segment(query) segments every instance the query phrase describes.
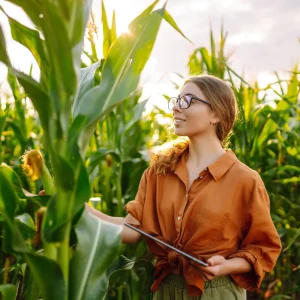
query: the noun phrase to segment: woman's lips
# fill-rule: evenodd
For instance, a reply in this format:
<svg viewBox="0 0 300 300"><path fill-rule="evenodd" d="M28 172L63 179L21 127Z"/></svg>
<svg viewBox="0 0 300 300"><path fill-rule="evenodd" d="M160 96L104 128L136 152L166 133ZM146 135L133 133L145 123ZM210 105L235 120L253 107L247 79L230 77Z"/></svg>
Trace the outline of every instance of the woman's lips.
<svg viewBox="0 0 300 300"><path fill-rule="evenodd" d="M179 125L183 123L184 121L185 123L185 120L177 118L174 118L174 123L175 125Z"/></svg>

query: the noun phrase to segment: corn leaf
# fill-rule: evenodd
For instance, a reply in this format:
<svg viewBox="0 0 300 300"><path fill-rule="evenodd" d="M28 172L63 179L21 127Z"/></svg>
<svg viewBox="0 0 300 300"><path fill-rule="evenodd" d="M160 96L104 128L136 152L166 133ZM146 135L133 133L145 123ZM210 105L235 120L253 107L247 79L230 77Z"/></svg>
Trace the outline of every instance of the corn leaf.
<svg viewBox="0 0 300 300"><path fill-rule="evenodd" d="M3 229L4 227L3 247L4 251L8 253L19 252L30 252L22 237L21 233L16 225L16 221L14 218L14 214L19 201L19 199L16 194L13 186L11 183L10 177L7 171L8 167L6 166L0 166L0 206L4 222Z"/></svg>
<svg viewBox="0 0 300 300"><path fill-rule="evenodd" d="M66 293L67 295L65 284L61 270L59 266L56 262L38 254L30 253L24 255L27 262L33 275L34 279L41 291L44 300L67 300Z"/></svg>
<svg viewBox="0 0 300 300"><path fill-rule="evenodd" d="M21 44L27 48L31 52L37 63L41 71L41 80L43 87L44 92L47 91L47 79L49 72L49 67L44 48L45 47L44 42L41 38L38 31L27 27L13 19L9 17L8 19L10 24L11 32L13 39Z"/></svg>
<svg viewBox="0 0 300 300"><path fill-rule="evenodd" d="M24 213L15 217L16 223L22 236L24 240L32 240L36 232L34 223L31 217L28 213Z"/></svg>
<svg viewBox="0 0 300 300"><path fill-rule="evenodd" d="M28 265L27 265L25 269L24 276L24 280L21 289L20 298L22 299L39 300L41 297L40 289L38 288L37 284L34 279L33 275Z"/></svg>
<svg viewBox="0 0 300 300"><path fill-rule="evenodd" d="M14 213L19 200L15 192L13 182L14 172L9 170L10 168L6 166L0 166L0 205L4 220L4 236L3 245L6 252L11 253L14 251L23 254L29 266L38 285L42 292L44 299L58 300L65 299L65 286L61 271L57 263L42 256L31 253L22 236L16 223L20 221L15 219Z"/></svg>
<svg viewBox="0 0 300 300"><path fill-rule="evenodd" d="M300 228L296 230L294 235L289 243L283 251L285 252L286 251L292 246L295 241L300 235Z"/></svg>
<svg viewBox="0 0 300 300"><path fill-rule="evenodd" d="M111 38L110 31L108 23L107 16L104 4L104 1L102 0L101 3L102 18L103 36L103 56L105 59L108 55L111 44Z"/></svg>
<svg viewBox="0 0 300 300"><path fill-rule="evenodd" d="M36 26L40 27L40 22L41 18L40 18L42 11L42 6L41 2L33 0L29 0L25 1L21 0L8 0L8 2L10 2L22 8L26 13L31 20Z"/></svg>
<svg viewBox="0 0 300 300"><path fill-rule="evenodd" d="M127 123L124 129L124 133L132 128L135 124L141 120L142 114L148 101L149 100L145 100L141 102L134 106L133 111L133 117L130 122Z"/></svg>
<svg viewBox="0 0 300 300"><path fill-rule="evenodd" d="M2 132L4 128L5 122L6 124L6 119L7 115L0 115L0 137L2 136ZM2 151L2 143L0 143L0 166L2 163L3 159L2 154L3 156Z"/></svg>
<svg viewBox="0 0 300 300"><path fill-rule="evenodd" d="M10 284L6 284L4 285L0 285L0 293L2 296L1 300L9 300L16 299L17 293L17 287L14 285Z"/></svg>
<svg viewBox="0 0 300 300"><path fill-rule="evenodd" d="M112 20L112 24L110 32L110 39L111 45L116 41L117 37L117 27L116 23L115 10L113 10Z"/></svg>
<svg viewBox="0 0 300 300"><path fill-rule="evenodd" d="M55 178L60 178L65 177L63 187L58 181L57 186L58 193L53 196L49 204L43 228L43 236L47 242L58 242L62 241L65 235L65 226L68 222L72 221L83 207L85 202L90 198L90 187L88 174L83 162L80 163L80 158L81 157L77 156L73 159L77 160L77 164L80 164L79 168L76 173L70 165L66 161L61 158L57 164L61 166Z"/></svg>
<svg viewBox="0 0 300 300"><path fill-rule="evenodd" d="M76 86L76 73L73 64L71 43L68 37L67 29L64 21L58 13L57 9L53 3L49 1L43 1L43 12L42 10L43 17L41 20L41 24L43 35L44 33L46 48L47 46L49 64L51 65L50 82L50 92L54 102L55 100L58 105L57 110L62 112L70 100L69 97L74 93Z"/></svg>
<svg viewBox="0 0 300 300"><path fill-rule="evenodd" d="M85 210L76 228L76 232L78 240L77 249L71 260L70 267L70 292L69 299L72 300L82 300L80 299L92 300L102 299L108 286L108 278L106 272L107 269L119 251L121 243L121 238L120 236L122 228L121 226L117 226L100 220L86 211Z"/></svg>
<svg viewBox="0 0 300 300"><path fill-rule="evenodd" d="M132 270L136 272L139 270L145 276L138 277L138 294L143 295L143 299L151 299L151 286L153 279L154 266L151 261L144 259L140 259L136 261L129 259L121 254L118 258L108 270L109 282L109 286L117 285L121 278L124 278L128 272Z"/></svg>
<svg viewBox="0 0 300 300"><path fill-rule="evenodd" d="M49 126L49 119L51 115L52 111L52 107L49 98L45 92L41 89L41 85L29 76L25 74L14 69L12 69L13 74L17 77L19 81L24 88L25 91L28 95L32 101L33 104L38 113L43 127L46 132L46 133L50 131Z"/></svg>
<svg viewBox="0 0 300 300"><path fill-rule="evenodd" d="M11 64L10 61L6 48L6 42L4 36L3 29L2 31L2 26L0 26L0 61L3 62L8 68Z"/></svg>
<svg viewBox="0 0 300 300"><path fill-rule="evenodd" d="M95 86L95 73L100 66L100 61L97 62L85 68L83 68L80 70L80 74L79 87L78 87L74 102L76 103L78 100L80 98L89 90Z"/></svg>
<svg viewBox="0 0 300 300"><path fill-rule="evenodd" d="M44 44L44 40L41 39L38 31L27 27L10 17L8 17L9 22L12 36L14 40L18 42L24 46L31 52L37 63L40 68L43 65L47 64L47 61L46 56L44 50L45 45Z"/></svg>
<svg viewBox="0 0 300 300"><path fill-rule="evenodd" d="M164 17L163 15L165 21L169 23L178 33L192 44L193 44L191 40L187 38L184 34L180 29L172 17L168 12L169 11L165 10L164 15Z"/></svg>
<svg viewBox="0 0 300 300"><path fill-rule="evenodd" d="M102 80L100 85L90 90L81 98L75 103L73 113L75 117L74 124L77 130L73 129L75 133L79 130L78 125L81 129L85 128L85 130L80 130L79 143L81 154L85 152L86 147L95 125L98 119L113 107L128 97L136 88L139 80L140 74L151 53L164 12L164 8L152 12L152 8L156 3L148 8L129 25L131 33L121 35L113 45L105 62L102 75ZM94 125L89 127L92 123Z"/></svg>

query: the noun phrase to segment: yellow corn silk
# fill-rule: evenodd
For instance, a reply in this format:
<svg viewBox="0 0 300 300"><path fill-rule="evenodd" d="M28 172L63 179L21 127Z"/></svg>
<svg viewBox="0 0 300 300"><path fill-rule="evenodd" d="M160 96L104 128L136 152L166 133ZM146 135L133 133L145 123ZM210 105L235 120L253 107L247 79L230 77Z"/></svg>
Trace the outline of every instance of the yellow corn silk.
<svg viewBox="0 0 300 300"><path fill-rule="evenodd" d="M22 168L28 177L33 181L37 180L41 175L43 166L43 158L41 152L37 150L29 150L31 151L26 151L22 157L21 155L22 163Z"/></svg>
<svg viewBox="0 0 300 300"><path fill-rule="evenodd" d="M54 193L54 184L53 179L46 165L45 164L43 157L40 151L38 150L29 150L31 151L26 151L22 157L21 156L22 162L22 168L26 174L30 179L30 180L34 181L40 178L41 178L44 190L47 195L53 195Z"/></svg>

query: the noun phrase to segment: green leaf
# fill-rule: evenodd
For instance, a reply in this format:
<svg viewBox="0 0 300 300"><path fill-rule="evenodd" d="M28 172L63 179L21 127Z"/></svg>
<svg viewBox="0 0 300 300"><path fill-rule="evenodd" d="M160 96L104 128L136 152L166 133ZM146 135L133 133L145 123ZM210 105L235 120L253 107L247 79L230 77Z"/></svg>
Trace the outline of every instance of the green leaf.
<svg viewBox="0 0 300 300"><path fill-rule="evenodd" d="M91 174L94 169L98 166L100 161L102 160L109 154L113 157L116 162L120 162L121 159L120 154L119 155L116 151L106 148L98 148L96 152L95 151L91 157L90 156L90 161L88 167L88 174Z"/></svg>
<svg viewBox="0 0 300 300"><path fill-rule="evenodd" d="M49 130L49 119L51 115L52 111L51 103L50 100L45 92L41 89L41 85L29 76L25 74L14 69L12 69L13 74L16 76L31 100L34 106L38 113L43 127L46 132L50 131Z"/></svg>
<svg viewBox="0 0 300 300"><path fill-rule="evenodd" d="M62 112L69 103L70 99L69 97L75 93L77 81L75 70L73 64L73 59L71 42L68 37L69 37L65 22L58 12L56 6L49 0L43 2L43 12L42 10L43 17L41 20L41 26L45 39L45 44L47 48L49 64L51 65L50 82L51 99L57 103L57 112Z"/></svg>
<svg viewBox="0 0 300 300"><path fill-rule="evenodd" d="M3 62L8 68L11 64L10 61L6 48L6 44L3 31L1 25L0 27L0 61Z"/></svg>
<svg viewBox="0 0 300 300"><path fill-rule="evenodd" d="M70 262L70 291L69 300L79 300L83 299L90 300L103 299L108 283L108 279L106 273L107 269L119 251L121 243L121 235L122 227L103 221L90 214L85 210L76 228L76 232L78 239L78 244L77 249Z"/></svg>
<svg viewBox="0 0 300 300"><path fill-rule="evenodd" d="M219 75L218 72L218 66L216 58L216 50L214 38L212 28L210 28L210 36L211 52L211 64L212 68L209 70L207 70L211 73L215 73L213 74Z"/></svg>
<svg viewBox="0 0 300 300"><path fill-rule="evenodd" d="M13 19L14 18L8 18L10 25L11 33L14 40L18 42L27 48L32 54L40 68L46 64L47 64L47 61L46 56L44 50L45 45L44 44L44 40L41 39L38 31L27 27Z"/></svg>
<svg viewBox="0 0 300 300"><path fill-rule="evenodd" d="M0 285L0 292L2 296L1 300L11 300L16 299L17 293L17 287L14 285L10 284L6 284L4 285Z"/></svg>
<svg viewBox="0 0 300 300"><path fill-rule="evenodd" d="M7 110L7 113L2 115L1 110L0 113L0 139L2 135L2 134L6 121L6 120L9 110ZM0 143L0 165L2 164L3 158L2 147L2 143Z"/></svg>
<svg viewBox="0 0 300 300"><path fill-rule="evenodd" d="M274 182L277 182L285 184L290 183L295 183L300 182L300 177L293 176L295 177L280 179L274 180Z"/></svg>
<svg viewBox="0 0 300 300"><path fill-rule="evenodd" d="M138 295L143 295L143 299L151 299L151 285L153 281L154 266L151 261L146 260L142 259L135 261L129 259L121 254L118 258L108 270L107 272L109 277L109 285L111 286L117 283L120 279L125 277L127 272L131 270L135 270L136 271L140 270L143 274L138 281L138 285L133 289L138 290Z"/></svg>
<svg viewBox="0 0 300 300"><path fill-rule="evenodd" d="M104 1L102 0L101 3L102 18L103 36L103 57L106 58L107 58L111 44L110 35L110 31L108 23L107 16L104 4Z"/></svg>
<svg viewBox="0 0 300 300"><path fill-rule="evenodd" d="M80 0L69 1L71 9L70 15L71 17L69 21L67 26L70 42L72 48L73 56L73 62L76 74L80 73L79 72L81 61L81 54L83 45L85 29L89 18L93 0L88 0L84 1ZM58 2L63 2L62 0Z"/></svg>
<svg viewBox="0 0 300 300"><path fill-rule="evenodd" d="M16 5L22 8L26 13L33 23L38 27L40 27L40 23L41 19L40 17L42 12L42 6L41 2L33 0L29 0L25 1L21 0L9 0L7 1L13 3Z"/></svg>
<svg viewBox="0 0 300 300"><path fill-rule="evenodd" d="M290 104L296 104L298 100L299 90L300 81L298 79L298 65L296 64L289 82L288 86L288 90L286 96L285 96L287 100L288 100Z"/></svg>
<svg viewBox="0 0 300 300"><path fill-rule="evenodd" d="M36 300L41 299L40 290L38 286L28 265L27 263L26 265L23 277L23 283L21 289L20 297L21 299Z"/></svg>
<svg viewBox="0 0 300 300"><path fill-rule="evenodd" d="M15 217L16 223L24 239L25 240L29 240L33 238L36 232L34 222L31 217L28 213L24 213L21 215L19 215Z"/></svg>
<svg viewBox="0 0 300 300"><path fill-rule="evenodd" d="M112 24L110 32L110 39L111 45L116 41L117 37L117 28L115 14L115 10L113 10L112 20Z"/></svg>
<svg viewBox="0 0 300 300"><path fill-rule="evenodd" d="M148 100L149 99L145 100L135 106L134 105L133 112L133 117L126 125L124 129L124 133L132 128L132 126L141 120L142 114L148 101Z"/></svg>
<svg viewBox="0 0 300 300"><path fill-rule="evenodd" d="M73 56L72 48L65 22L55 4L51 0L46 0L40 3L32 0L26 1L16 0L10 1L21 7L27 13L34 23L41 31L44 37L44 44L47 51L47 60L51 68L48 76L49 90L49 96L53 102L53 106L57 112L63 114L65 111L66 105L70 105L71 96L76 90L77 78L73 64Z"/></svg>
<svg viewBox="0 0 300 300"><path fill-rule="evenodd" d="M64 180L68 184L60 188L58 185L58 193L52 197L51 201L49 204L43 227L43 236L47 242L59 242L63 241L65 234L65 225L72 220L79 211L83 208L84 204L90 197L90 186L87 171L83 162L79 164L80 158L77 156L77 161L79 168L76 172L71 170L71 168L64 159L60 159L61 165L66 167L64 169L60 169L59 175L67 178ZM67 164L69 169L67 171Z"/></svg>
<svg viewBox="0 0 300 300"><path fill-rule="evenodd" d="M74 187L76 179L75 178L75 174L74 165L72 165L71 160L73 160L73 157L69 157L69 159L66 159L59 155L56 155L53 159L52 164L53 162L55 172L54 173L56 182L56 186L63 189L65 191L72 191Z"/></svg>
<svg viewBox="0 0 300 300"><path fill-rule="evenodd" d="M76 119L79 118L84 121L81 128L84 126L86 130L81 130L79 139L85 138L85 143L79 141L81 154L83 154L86 144L90 140L86 137L91 137L94 127L87 129L89 125L96 122L100 117L126 98L136 89L139 80L140 74L151 53L161 22L164 12L164 8L153 12L148 8L129 25L131 33L121 35L113 45L105 62L103 69L101 84L87 92L76 104L74 108L75 124L77 123ZM155 2L150 8L157 3Z"/></svg>
<svg viewBox="0 0 300 300"><path fill-rule="evenodd" d="M74 106L75 106L77 102L85 93L95 86L95 73L100 66L100 61L99 61L85 68L82 68L80 71L80 75L79 88L78 86L76 97L75 95Z"/></svg>
<svg viewBox="0 0 300 300"><path fill-rule="evenodd" d="M15 251L18 252L28 252L29 250L23 239L21 234L16 224L16 220L14 219L14 215L19 199L16 194L13 185L11 178L7 174L7 166L0 166L0 206L2 214L4 221L4 230L3 237L4 235L3 244L3 248L5 252L12 253Z"/></svg>
<svg viewBox="0 0 300 300"><path fill-rule="evenodd" d="M193 44L191 40L186 37L180 29L172 17L168 12L169 11L165 10L164 15L164 20L170 24L173 28L187 40L192 44Z"/></svg>
<svg viewBox="0 0 300 300"><path fill-rule="evenodd" d="M43 90L46 91L47 89L47 79L50 71L46 55L44 51L45 45L44 40L41 39L38 31L27 27L13 19L9 17L8 19L10 24L11 32L12 36L14 40L20 43L28 49L32 54L41 70L41 81L43 86Z"/></svg>
<svg viewBox="0 0 300 300"><path fill-rule="evenodd" d="M209 54L208 50L204 47L202 47L201 49L200 47L200 52L202 56L202 58L206 66L206 68L208 71L212 69L212 60L210 55Z"/></svg>
<svg viewBox="0 0 300 300"><path fill-rule="evenodd" d="M62 272L58 264L54 261L42 256L35 254L25 254L25 259L28 264L36 282L40 289L44 300L67 300L67 294Z"/></svg>

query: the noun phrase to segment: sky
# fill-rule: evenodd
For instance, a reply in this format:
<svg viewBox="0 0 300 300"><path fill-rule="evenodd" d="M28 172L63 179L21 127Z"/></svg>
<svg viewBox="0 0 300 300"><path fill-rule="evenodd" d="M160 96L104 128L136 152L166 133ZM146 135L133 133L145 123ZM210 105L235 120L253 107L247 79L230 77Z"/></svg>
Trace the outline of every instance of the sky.
<svg viewBox="0 0 300 300"><path fill-rule="evenodd" d="M142 75L142 81L145 98L156 93L173 93L170 82L174 77L175 71L187 77L187 64L189 56L197 47L209 47L209 35L210 25L213 30L216 39L218 39L222 22L225 30L228 34L226 50L227 53L233 52L230 62L231 67L239 73L243 73L247 80L252 82L257 78L262 86L274 81L274 70L283 76L288 76L288 71L292 70L295 64L300 60L300 45L299 41L300 35L299 25L300 21L300 0L275 0L271 1L245 0L168 0L167 9L183 32L193 43L188 42L167 23L163 21L151 56ZM111 19L112 10L116 9L116 16L118 33L126 31L128 23L152 2L148 0L104 0L109 19ZM7 33L9 52L19 68L28 70L32 62L29 53L12 41ZM24 23L28 22L21 12L14 9L6 4L7 11L12 13L15 18L20 18ZM93 9L97 20L100 21L100 0L94 0ZM3 13L0 17L0 24L8 31ZM0 83L5 75L4 68L0 68ZM163 5L162 0L158 7Z"/></svg>

